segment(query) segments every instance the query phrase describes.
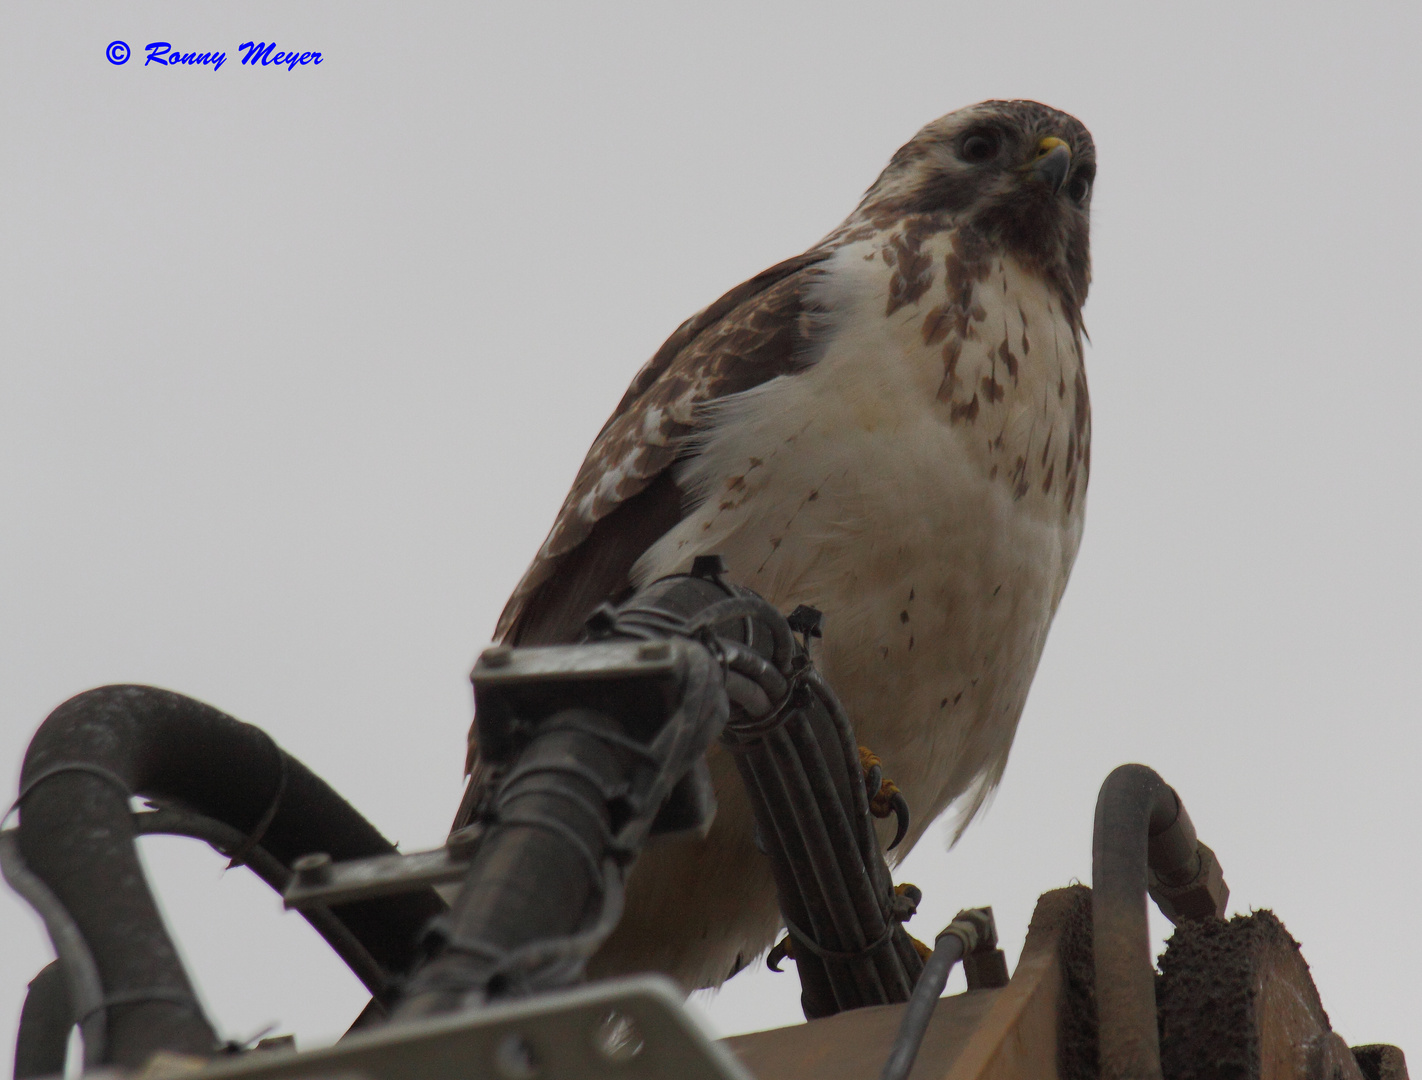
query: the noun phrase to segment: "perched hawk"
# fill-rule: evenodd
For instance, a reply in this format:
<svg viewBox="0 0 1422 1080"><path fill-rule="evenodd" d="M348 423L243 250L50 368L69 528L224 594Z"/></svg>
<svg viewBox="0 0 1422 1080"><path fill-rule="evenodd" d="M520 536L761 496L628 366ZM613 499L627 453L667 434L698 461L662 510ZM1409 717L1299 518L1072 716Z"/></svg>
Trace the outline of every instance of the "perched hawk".
<svg viewBox="0 0 1422 1080"><path fill-rule="evenodd" d="M723 555L732 577L787 612L803 602L825 613L819 665L848 710L858 734L905 793L916 818L900 854L955 800L964 826L1001 777L1035 669L1079 546L1089 466L1090 413L1082 356L1082 310L1089 284L1089 206L1096 159L1090 133L1069 115L1030 101L988 101L934 120L900 149L848 219L813 248L742 283L680 326L640 372L595 441L543 546L508 601L495 636L510 645L573 642L593 607L668 573L686 571L698 553ZM593 976L657 969L692 987L715 986L770 945L780 923L769 866L753 845L750 811L732 762L715 747L710 757L721 809L706 839L670 841L646 849L631 872L624 921L590 966ZM482 779L471 744L471 784L458 825L466 818Z"/></svg>

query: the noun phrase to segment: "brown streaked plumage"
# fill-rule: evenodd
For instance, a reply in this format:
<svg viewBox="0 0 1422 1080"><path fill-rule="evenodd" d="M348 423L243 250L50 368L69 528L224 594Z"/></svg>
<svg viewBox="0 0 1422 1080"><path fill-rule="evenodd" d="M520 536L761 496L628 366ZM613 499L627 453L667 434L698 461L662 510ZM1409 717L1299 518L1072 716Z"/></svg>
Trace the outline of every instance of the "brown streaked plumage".
<svg viewBox="0 0 1422 1080"><path fill-rule="evenodd" d="M1000 778L1035 666L1079 543L1089 457L1090 413L1081 354L1081 312L1090 279L1088 211L1096 158L1090 135L1076 119L1034 102L986 102L936 120L900 149L848 219L814 248L747 281L683 324L639 373L591 449L547 539L501 614L495 637L512 645L574 641L591 609L710 551L727 558L731 575L783 608L810 603L827 615L819 663L917 815L904 851L949 804L958 801L964 825ZM595 975L654 968L692 985L713 985L768 946L779 923L769 874L751 842L749 813L733 769L713 750L720 813L707 839L663 843L645 852L632 873L624 922L592 964ZM471 783L457 823L464 824L483 779L470 744Z"/></svg>

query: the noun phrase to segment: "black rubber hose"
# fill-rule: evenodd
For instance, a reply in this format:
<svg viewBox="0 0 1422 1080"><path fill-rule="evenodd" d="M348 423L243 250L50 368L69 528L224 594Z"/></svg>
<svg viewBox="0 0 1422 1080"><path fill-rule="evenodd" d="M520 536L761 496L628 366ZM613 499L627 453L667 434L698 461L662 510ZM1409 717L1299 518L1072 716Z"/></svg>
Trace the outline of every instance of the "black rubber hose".
<svg viewBox="0 0 1422 1080"><path fill-rule="evenodd" d="M17 1034L13 1077L17 1080L55 1076L63 1073L66 1061L69 1034L73 1024L73 1012L65 974L59 961L54 961L41 970L30 982L21 1015Z"/></svg>
<svg viewBox="0 0 1422 1080"><path fill-rule="evenodd" d="M301 855L322 850L338 860L390 853L394 847L326 784L275 745L263 732L190 698L147 686L108 686L75 696L53 712L33 738L22 769L19 850L30 870L45 883L72 916L94 956L105 992L108 1032L103 1062L139 1067L158 1049L207 1055L214 1050L217 1037L193 999L191 985L163 925L136 854L128 794L178 803L241 831L286 866ZM352 903L332 910L381 967L398 975L415 962L419 930L445 906L431 889Z"/></svg>
<svg viewBox="0 0 1422 1080"><path fill-rule="evenodd" d="M611 802L634 764L620 723L590 709L569 709L551 716L499 786L492 823L482 838L441 935L439 954L416 974L395 1013L400 1020L436 1015L486 1003L490 999L540 988L523 982L529 974L508 959L519 950L534 943L569 938L595 917L604 900L605 865L612 842Z"/></svg>
<svg viewBox="0 0 1422 1080"><path fill-rule="evenodd" d="M1176 820L1180 808L1177 796L1155 771L1143 765L1129 764L1116 767L1101 787L1096 806L1093 839L1093 942L1102 1080L1161 1080L1154 972L1147 915L1148 853L1150 834L1163 831Z"/></svg>

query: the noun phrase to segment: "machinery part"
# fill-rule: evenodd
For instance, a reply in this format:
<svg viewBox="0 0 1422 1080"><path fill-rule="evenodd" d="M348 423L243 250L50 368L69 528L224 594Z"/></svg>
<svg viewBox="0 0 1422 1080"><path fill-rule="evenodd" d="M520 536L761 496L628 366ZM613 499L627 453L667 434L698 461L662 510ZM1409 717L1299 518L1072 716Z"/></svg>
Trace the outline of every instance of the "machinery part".
<svg viewBox="0 0 1422 1080"><path fill-rule="evenodd" d="M274 856L261 844L251 845L249 836L227 824L178 806L149 804L154 808L131 815L134 829L137 835L176 835L204 841L220 854L233 858L235 853L245 851L242 862L260 879L278 893L284 893L295 876L295 868L305 856L295 859L291 868ZM389 970L371 954L364 943L340 917L332 912L328 904L311 904L302 911L303 915L372 994L377 1007L390 999L398 972Z"/></svg>
<svg viewBox="0 0 1422 1080"><path fill-rule="evenodd" d="M1299 949L1270 912L1247 917L1186 921L1179 926L1160 962L1159 991L1162 1065L1168 1080L1407 1080L1406 1062L1396 1046L1346 1046L1329 1026ZM1092 891L1081 885L1044 893L1036 906L1017 967L1006 988L974 991L937 1000L911 1076L944 1080L1099 1080L1092 947ZM860 1080L874 1074L909 1007L889 1007L854 1011L785 1028L732 1037L725 1042L755 1075L776 1080Z"/></svg>
<svg viewBox="0 0 1422 1080"><path fill-rule="evenodd" d="M803 646L791 652L790 663L776 669L779 681L742 665L741 671L761 684L767 702L740 701L741 712L728 723L722 742L734 755L754 811L757 834L770 861L779 901L802 985L802 1007L807 1018L826 1016L847 1009L906 1000L924 964L899 921L892 882L871 821L862 759L848 718L832 691L807 660ZM819 632L819 614L803 606L793 614L807 639ZM728 658L733 670L742 654L732 651Z"/></svg>
<svg viewBox="0 0 1422 1080"><path fill-rule="evenodd" d="M395 1015L403 1021L568 985L581 979L586 963L620 919L625 873L650 833L708 825L713 806L707 773L697 765L725 724L729 710L721 658L689 634L638 640L620 612L605 616L596 640L577 646L487 649L473 671L481 758L495 770L495 780L477 810L478 834L464 881L448 918L437 922L429 939L433 958L416 973ZM739 602L723 586L683 574L651 584L633 599L650 619L667 628L678 626L681 611Z"/></svg>
<svg viewBox="0 0 1422 1080"><path fill-rule="evenodd" d="M43 882L31 872L20 857L14 829L0 832L0 867L8 884L40 915L59 959L45 970L59 966L65 986L64 999L70 1011L65 1018L65 1036L78 1016L84 1043L85 1066L99 1064L105 1039L104 993L97 966L80 930L65 908ZM37 978L31 982L30 994L38 990L32 1024L17 1034L17 1059L47 1060L54 1054L47 1032L56 1021L52 1012L58 1003L50 980ZM31 1037L41 1041L32 1048L28 1044ZM24 1012L30 1010L28 994Z"/></svg>
<svg viewBox="0 0 1422 1080"><path fill-rule="evenodd" d="M1396 1046L1385 1044L1368 1044L1352 1047L1351 1051L1355 1061L1362 1072L1366 1080L1408 1080L1408 1073L1403 1052Z"/></svg>
<svg viewBox="0 0 1422 1080"><path fill-rule="evenodd" d="M1299 947L1272 912L1263 910L1228 920L1205 920L1180 924L1161 959L1158 988L1161 1064L1170 1080L1194 1080L1223 1075L1288 1080L1323 1077L1339 1080L1364 1080L1375 1065L1374 1076L1381 1077L1385 1050L1393 1078L1407 1076L1401 1052L1391 1047L1349 1047L1332 1029Z"/></svg>
<svg viewBox="0 0 1422 1080"><path fill-rule="evenodd" d="M56 960L41 970L30 983L21 1015L17 1034L13 1076L17 1080L55 1076L63 1073L66 1061L69 1034L73 1026L73 1011L63 965Z"/></svg>
<svg viewBox="0 0 1422 1080"><path fill-rule="evenodd" d="M77 989L84 962L42 900L39 906L70 980L70 993L85 1040L85 1061L138 1066L159 1049L203 1055L214 1051L217 1037L193 999L190 983L160 918L137 857L129 798L136 794L164 802L173 815L192 814L187 824L211 835L216 826L233 862L246 862L273 884L298 856L317 849L345 859L391 852L390 843L317 777L256 729L182 695L150 687L113 685L77 695L52 712L30 743L21 775L20 816L15 845L24 865L71 924L99 979L97 1000ZM325 917L308 912L308 919L348 961L357 956L353 943L373 962L358 971L382 995L415 963L418 930L445 907L432 890L348 904Z"/></svg>
<svg viewBox="0 0 1422 1080"><path fill-rule="evenodd" d="M936 999L912 1075L950 1080L996 1080L1059 1077L1063 1080L1095 1080L1094 1022L1084 1027L1072 1008L1079 984L1073 972L1090 970L1090 889L1077 886L1045 893L1036 906L1015 973L1007 987L984 989ZM732 1037L724 1041L756 1076L778 1080L859 1080L880 1073L886 1048L895 1040L908 1005L852 1011L785 1028ZM1080 1068L1088 1056L1092 1068ZM1086 1044L1088 1055L1075 1052Z"/></svg>
<svg viewBox="0 0 1422 1080"><path fill-rule="evenodd" d="M954 963L970 954L996 951L997 933L990 907L962 910L937 937L932 955L924 966L904 1013L901 1024L881 1073L881 1080L906 1080L917 1056L925 1034Z"/></svg>
<svg viewBox="0 0 1422 1080"><path fill-rule="evenodd" d="M1229 893L1212 852L1200 844L1179 797L1154 771L1143 765L1129 764L1115 768L1101 787L1096 807L1093 837L1093 932L1101 1080L1162 1080L1154 979L1145 899L1153 875L1170 888L1168 917L1187 911L1222 917Z"/></svg>
<svg viewBox="0 0 1422 1080"><path fill-rule="evenodd" d="M414 979L397 1015L405 1020L573 982L617 921L626 869L651 833L706 828L714 809L703 754L716 735L737 753L771 860L811 1014L905 999L922 963L896 919L892 883L872 829L852 729L837 701L811 666L787 619L753 592L725 583L719 559L699 558L690 573L653 581L620 607L601 606L588 621L588 641L576 646L486 649L474 671L480 756L493 774L474 810L478 832L464 886L434 941L434 958ZM296 886L289 899L336 895L376 875L377 867L330 868L328 878ZM794 614L803 634L814 633L818 614L805 608Z"/></svg>
<svg viewBox="0 0 1422 1080"><path fill-rule="evenodd" d="M680 991L666 978L640 977L613 980L501 1003L476 1012L383 1027L346 1038L334 1046L296 1053L254 1053L214 1062L184 1078L188 1080L464 1080L471 1077L516 1080L752 1080L727 1048L709 1038L682 1006Z"/></svg>
<svg viewBox="0 0 1422 1080"><path fill-rule="evenodd" d="M313 853L298 860L288 886L283 891L284 906L289 910L302 910L399 893L415 888L463 881L468 871L468 853L459 851L457 843L428 851L392 854L334 863L327 853Z"/></svg>

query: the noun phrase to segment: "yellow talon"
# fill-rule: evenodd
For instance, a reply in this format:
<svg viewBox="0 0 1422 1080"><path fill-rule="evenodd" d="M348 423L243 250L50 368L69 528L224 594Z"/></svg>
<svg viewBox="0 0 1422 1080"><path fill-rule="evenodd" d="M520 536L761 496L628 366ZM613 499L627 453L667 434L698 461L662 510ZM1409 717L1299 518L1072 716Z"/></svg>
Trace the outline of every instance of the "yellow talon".
<svg viewBox="0 0 1422 1080"><path fill-rule="evenodd" d="M892 804L892 797L900 792L897 786L891 779L886 778L882 782L878 792L871 798L870 807L871 811L876 817L886 818L894 812Z"/></svg>
<svg viewBox="0 0 1422 1080"><path fill-rule="evenodd" d="M869 808L872 814L880 818L886 818L892 814L897 818L897 828L894 840L889 845L890 850L898 846L908 830L910 818L908 804L897 785L890 779L884 778L881 760L866 747L860 746L858 750L862 770L865 776L866 786L875 793L870 798Z"/></svg>
<svg viewBox="0 0 1422 1080"><path fill-rule="evenodd" d="M771 971L780 972L779 962L784 958L794 959L793 944L788 934L771 949L766 958L766 965Z"/></svg>

